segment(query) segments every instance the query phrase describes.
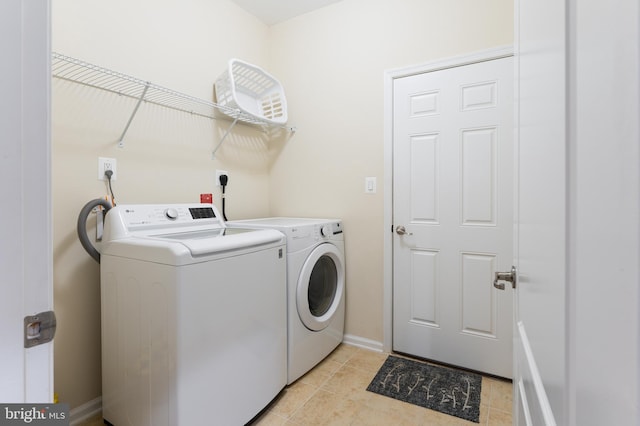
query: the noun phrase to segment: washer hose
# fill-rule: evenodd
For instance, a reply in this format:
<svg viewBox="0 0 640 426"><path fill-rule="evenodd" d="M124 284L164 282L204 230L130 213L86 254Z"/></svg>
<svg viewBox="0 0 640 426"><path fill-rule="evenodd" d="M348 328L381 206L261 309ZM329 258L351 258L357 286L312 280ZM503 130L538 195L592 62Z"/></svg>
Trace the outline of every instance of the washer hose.
<svg viewBox="0 0 640 426"><path fill-rule="evenodd" d="M78 217L77 230L78 237L83 247L91 257L99 263L100 263L100 254L95 247L94 247L87 234L86 227L86 222L89 215L94 208L98 206L104 207L105 213L112 208L111 204L107 201L103 199L95 199L88 202L81 210Z"/></svg>

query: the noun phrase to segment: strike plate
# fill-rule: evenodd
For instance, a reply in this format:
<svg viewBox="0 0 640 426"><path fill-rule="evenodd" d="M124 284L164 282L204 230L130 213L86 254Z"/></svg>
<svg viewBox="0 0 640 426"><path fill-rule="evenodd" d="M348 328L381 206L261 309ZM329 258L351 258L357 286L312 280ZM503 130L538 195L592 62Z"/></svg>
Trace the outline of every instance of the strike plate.
<svg viewBox="0 0 640 426"><path fill-rule="evenodd" d="M26 316L24 319L24 347L28 348L53 341L56 329L56 319L54 311L45 311L32 316Z"/></svg>

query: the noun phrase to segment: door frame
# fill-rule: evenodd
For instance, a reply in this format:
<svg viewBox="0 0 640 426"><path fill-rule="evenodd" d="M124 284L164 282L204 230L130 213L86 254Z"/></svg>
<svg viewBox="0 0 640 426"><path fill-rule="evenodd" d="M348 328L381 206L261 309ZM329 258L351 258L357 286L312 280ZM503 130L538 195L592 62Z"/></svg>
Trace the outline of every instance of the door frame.
<svg viewBox="0 0 640 426"><path fill-rule="evenodd" d="M393 332L393 229L393 113L393 90L394 80L419 74L467 65L492 60L514 56L514 45L507 45L462 55L447 58L422 64L385 71L384 76L384 192L383 239L384 248L383 263L383 351L392 352Z"/></svg>
<svg viewBox="0 0 640 426"><path fill-rule="evenodd" d="M5 183L0 192L3 202L2 217L0 249L4 256L0 261L3 273L3 301L0 305L0 312L3 362L0 371L4 381L0 387L0 400L4 403L49 403L53 401L53 341L24 349L24 317L53 309L53 264L51 208L50 78L51 38L51 0L35 1L5 0L0 17L5 58L10 65L0 84L6 94L0 102L0 109L7 120L8 126L2 128L4 140L0 175Z"/></svg>

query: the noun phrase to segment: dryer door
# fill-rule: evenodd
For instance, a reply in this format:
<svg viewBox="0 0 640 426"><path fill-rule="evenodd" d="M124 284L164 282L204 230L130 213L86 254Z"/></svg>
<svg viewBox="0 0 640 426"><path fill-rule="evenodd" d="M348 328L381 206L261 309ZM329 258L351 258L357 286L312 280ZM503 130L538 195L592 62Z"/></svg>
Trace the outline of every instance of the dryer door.
<svg viewBox="0 0 640 426"><path fill-rule="evenodd" d="M344 296L345 288L345 270L343 256L335 245L328 243L324 243L315 248L306 260L302 268L297 285L297 310L302 323L309 329L313 331L321 331L330 324Z"/></svg>

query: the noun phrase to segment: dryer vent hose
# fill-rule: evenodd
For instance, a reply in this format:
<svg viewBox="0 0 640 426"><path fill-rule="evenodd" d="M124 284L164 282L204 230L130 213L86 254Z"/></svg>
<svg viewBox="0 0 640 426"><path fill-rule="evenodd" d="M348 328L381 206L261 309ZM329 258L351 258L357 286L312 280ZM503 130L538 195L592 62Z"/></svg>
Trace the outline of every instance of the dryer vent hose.
<svg viewBox="0 0 640 426"><path fill-rule="evenodd" d="M86 222L89 215L94 208L98 206L104 207L105 213L112 208L111 204L104 199L95 199L88 202L81 210L78 217L77 230L78 237L83 247L91 257L99 263L100 263L100 254L96 248L93 245L88 236L86 229Z"/></svg>

